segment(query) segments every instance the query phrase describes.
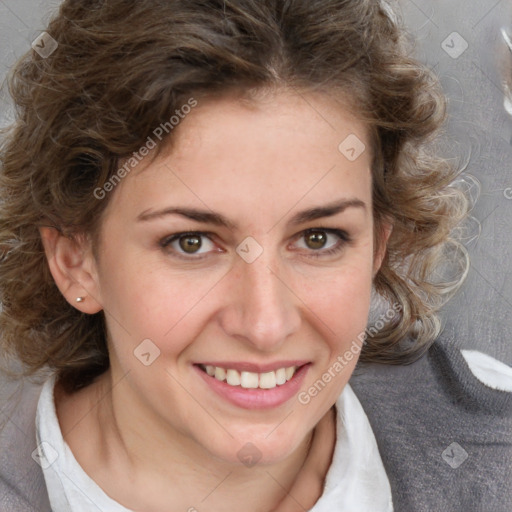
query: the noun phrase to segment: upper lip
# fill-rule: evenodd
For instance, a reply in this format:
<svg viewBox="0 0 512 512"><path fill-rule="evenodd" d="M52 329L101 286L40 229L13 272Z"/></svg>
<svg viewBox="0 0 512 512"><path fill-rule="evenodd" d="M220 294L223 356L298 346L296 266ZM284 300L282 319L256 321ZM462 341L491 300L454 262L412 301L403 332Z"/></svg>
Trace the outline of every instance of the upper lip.
<svg viewBox="0 0 512 512"><path fill-rule="evenodd" d="M294 366L301 367L310 362L306 360L286 360L269 363L261 364L239 361L204 361L194 364L206 366L213 366L228 369L233 369L240 372L242 371L258 373L264 373L274 371L282 368L286 368Z"/></svg>

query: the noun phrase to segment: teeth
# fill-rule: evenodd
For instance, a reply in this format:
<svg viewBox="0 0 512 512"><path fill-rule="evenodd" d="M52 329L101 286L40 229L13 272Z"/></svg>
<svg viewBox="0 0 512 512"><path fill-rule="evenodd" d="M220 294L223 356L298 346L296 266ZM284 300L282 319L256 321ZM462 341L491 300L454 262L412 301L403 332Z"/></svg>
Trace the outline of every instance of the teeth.
<svg viewBox="0 0 512 512"><path fill-rule="evenodd" d="M285 368L281 368L275 371L267 372L259 374L254 372L249 372L245 371L239 372L233 369L226 369L209 365L203 366L203 368L209 376L213 377L220 381L225 381L228 385L235 386L240 386L247 389L271 389L284 384L293 377L297 369L295 366Z"/></svg>
<svg viewBox="0 0 512 512"><path fill-rule="evenodd" d="M258 388L258 375L257 373L242 371L241 374L241 386L244 388Z"/></svg>
<svg viewBox="0 0 512 512"><path fill-rule="evenodd" d="M220 381L221 381L225 380L226 376L226 372L223 368L217 367L215 367L215 378Z"/></svg>
<svg viewBox="0 0 512 512"><path fill-rule="evenodd" d="M226 373L226 380L229 385L233 386L237 386L241 384L241 380L239 372L235 370L232 369L228 369Z"/></svg>
<svg viewBox="0 0 512 512"><path fill-rule="evenodd" d="M286 370L285 368L281 368L275 372L276 374L276 384L278 385L282 385L287 381L286 374ZM292 375L293 377L293 373L292 371Z"/></svg>
<svg viewBox="0 0 512 512"><path fill-rule="evenodd" d="M260 388L267 389L271 389L275 387L276 387L277 383L276 382L276 373L273 371L269 372L260 374L259 384Z"/></svg>

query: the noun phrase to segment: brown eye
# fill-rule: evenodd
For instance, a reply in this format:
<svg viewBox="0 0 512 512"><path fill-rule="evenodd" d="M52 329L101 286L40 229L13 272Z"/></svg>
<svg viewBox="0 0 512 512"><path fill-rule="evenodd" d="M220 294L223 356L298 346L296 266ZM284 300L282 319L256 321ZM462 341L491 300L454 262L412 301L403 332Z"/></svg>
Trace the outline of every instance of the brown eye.
<svg viewBox="0 0 512 512"><path fill-rule="evenodd" d="M332 256L342 252L348 244L352 242L350 235L344 230L329 228L312 228L301 233L297 241L298 247L306 251L309 257L316 258Z"/></svg>
<svg viewBox="0 0 512 512"><path fill-rule="evenodd" d="M201 248L202 244L201 237L196 235L187 235L179 238L179 245L181 249L185 252L189 254L194 254L197 250Z"/></svg>
<svg viewBox="0 0 512 512"><path fill-rule="evenodd" d="M316 250L323 248L327 242L327 233L320 231L312 231L314 232L309 232L304 235L306 244L308 248Z"/></svg>
<svg viewBox="0 0 512 512"><path fill-rule="evenodd" d="M214 243L210 238L208 233L198 232L181 232L165 238L159 242L160 245L166 253L173 256L185 258L190 260L203 258L208 256L211 252L219 252L215 247Z"/></svg>

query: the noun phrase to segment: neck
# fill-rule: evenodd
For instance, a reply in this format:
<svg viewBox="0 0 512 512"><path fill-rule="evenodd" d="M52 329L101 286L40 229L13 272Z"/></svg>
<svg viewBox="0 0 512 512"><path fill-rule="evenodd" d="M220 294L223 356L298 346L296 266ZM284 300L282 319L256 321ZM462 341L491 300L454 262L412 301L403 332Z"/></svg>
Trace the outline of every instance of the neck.
<svg viewBox="0 0 512 512"><path fill-rule="evenodd" d="M152 416L137 399L127 382L122 379L114 385L112 375L108 372L83 391L85 409L95 411L72 429L66 439L78 461L93 480L112 498L131 510L168 510L171 503L174 510L192 511L206 509L217 512L240 510L251 512L267 512L280 509L279 503L289 503L295 491L302 493L308 477L301 472L310 451L313 430L287 458L274 463L249 467L220 460L211 454L184 433L172 429L160 418ZM322 437L327 449L322 460L318 461L318 450L308 459L317 461L322 473L322 482L316 481L309 495L302 496L300 510L312 507L321 494L323 478L328 468L334 442L328 443ZM83 444L84 439L92 439L92 443ZM293 485L300 481L299 491ZM312 472L318 480L318 471Z"/></svg>

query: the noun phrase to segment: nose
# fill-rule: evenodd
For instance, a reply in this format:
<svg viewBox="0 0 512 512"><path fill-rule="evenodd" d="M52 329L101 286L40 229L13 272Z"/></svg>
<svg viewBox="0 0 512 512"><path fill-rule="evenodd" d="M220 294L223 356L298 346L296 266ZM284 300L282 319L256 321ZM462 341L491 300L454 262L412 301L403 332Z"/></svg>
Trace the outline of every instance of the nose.
<svg viewBox="0 0 512 512"><path fill-rule="evenodd" d="M221 325L228 336L235 337L259 350L270 352L278 350L286 339L299 330L301 319L299 306L300 301L293 291L291 283L287 282L286 276L277 270L276 265L270 266L270 261L263 256L251 263L239 260L227 283L227 303L221 312L220 319Z"/></svg>

